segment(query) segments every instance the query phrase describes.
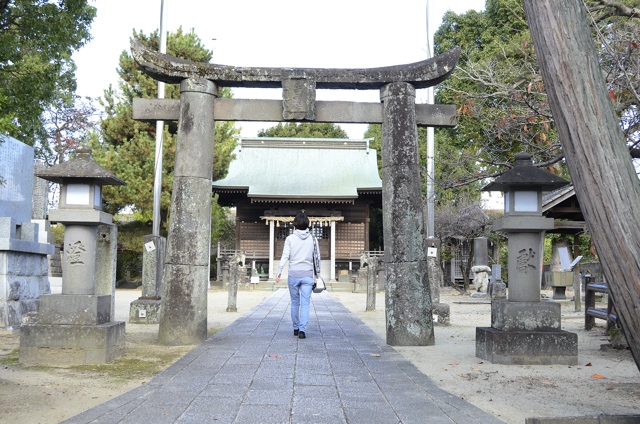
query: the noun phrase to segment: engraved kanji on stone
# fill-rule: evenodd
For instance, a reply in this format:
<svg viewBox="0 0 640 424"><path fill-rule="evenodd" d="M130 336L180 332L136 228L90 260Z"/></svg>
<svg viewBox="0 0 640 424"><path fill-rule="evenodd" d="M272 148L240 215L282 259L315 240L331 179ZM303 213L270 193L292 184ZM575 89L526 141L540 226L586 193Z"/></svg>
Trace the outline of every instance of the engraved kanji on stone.
<svg viewBox="0 0 640 424"><path fill-rule="evenodd" d="M81 241L77 241L74 243L69 243L68 249L65 252L65 257L67 262L72 266L84 265L83 257L86 252L86 249L84 245Z"/></svg>
<svg viewBox="0 0 640 424"><path fill-rule="evenodd" d="M536 266L529 262L534 259L536 255L535 251L531 248L527 249L523 249L518 252L517 261L517 270L522 273L526 273L530 270L535 270Z"/></svg>

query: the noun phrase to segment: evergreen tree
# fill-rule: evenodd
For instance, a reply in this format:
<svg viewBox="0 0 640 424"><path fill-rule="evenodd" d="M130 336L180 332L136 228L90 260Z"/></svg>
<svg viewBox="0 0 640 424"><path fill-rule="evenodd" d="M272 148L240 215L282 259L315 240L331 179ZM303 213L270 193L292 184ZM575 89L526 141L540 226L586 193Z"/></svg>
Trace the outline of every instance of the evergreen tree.
<svg viewBox="0 0 640 424"><path fill-rule="evenodd" d="M104 208L108 213L115 213L127 207L131 207L148 221L152 218L153 204L155 144L156 128L155 123L136 121L132 119L132 102L134 97L157 98L157 81L142 73L128 51L123 51L120 57L118 72L120 77L118 92L110 86L101 100L105 110L105 116L101 122L100 132L92 134L91 143L96 161L125 181L128 185L119 187L105 187L103 194L105 203ZM177 135L177 122L166 122L163 135L163 156L161 210L161 221L166 224L169 210L173 180L174 161ZM169 34L167 41L167 53L184 59L201 62L208 62L212 56L212 52L204 48L198 36L193 32L186 33L180 28L174 33ZM236 143L234 137L239 132L231 122L217 122L215 134L214 168L212 178L216 180L225 177L231 158L231 153ZM141 32L134 32L134 36L152 49L158 49L159 38L157 31L148 36ZM167 84L165 90L165 98L179 98L180 93L178 85ZM226 97L231 97L230 89L222 89L220 95ZM215 210L214 215L219 216L221 212Z"/></svg>
<svg viewBox="0 0 640 424"><path fill-rule="evenodd" d="M278 123L276 126L258 131L258 137L276 137L299 138L348 138L347 134L342 128L335 124L327 123L309 123L305 122L301 123L289 122L287 123Z"/></svg>
<svg viewBox="0 0 640 424"><path fill-rule="evenodd" d="M35 141L46 137L43 113L52 108L63 99L70 100L76 88L75 75L75 65L72 59L72 53L91 39L89 31L97 10L86 0L0 0L0 132L10 135L30 145Z"/></svg>

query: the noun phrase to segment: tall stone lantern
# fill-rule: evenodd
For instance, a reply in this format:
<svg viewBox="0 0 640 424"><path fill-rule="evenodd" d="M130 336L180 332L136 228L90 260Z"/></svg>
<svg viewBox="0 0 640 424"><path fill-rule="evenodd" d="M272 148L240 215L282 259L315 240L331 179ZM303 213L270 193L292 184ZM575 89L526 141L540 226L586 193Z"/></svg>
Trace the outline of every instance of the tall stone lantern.
<svg viewBox="0 0 640 424"><path fill-rule="evenodd" d="M93 161L90 149L78 149L71 160L37 173L38 177L60 184L59 209L49 211L49 221L65 224L62 266L62 293L41 296L38 315L34 322L22 326L20 345L20 362L27 364L92 364L109 362L124 353L125 322L112 322L114 315L115 274L117 241L116 228L112 223L112 216L102 211L102 185L124 185L125 183Z"/></svg>
<svg viewBox="0 0 640 424"><path fill-rule="evenodd" d="M554 302L541 300L540 291L545 230L554 229L554 220L541 215L542 192L554 190L570 183L551 173L533 166L531 156L526 153L518 153L512 168L482 190L487 191L502 191L504 195L504 216L493 223L493 230L506 233L508 238L508 293L506 299L502 296L494 296L491 305L491 327L476 327L476 356L494 363L507 364L577 364L577 334L561 330L561 304ZM500 293L500 289L493 292Z"/></svg>

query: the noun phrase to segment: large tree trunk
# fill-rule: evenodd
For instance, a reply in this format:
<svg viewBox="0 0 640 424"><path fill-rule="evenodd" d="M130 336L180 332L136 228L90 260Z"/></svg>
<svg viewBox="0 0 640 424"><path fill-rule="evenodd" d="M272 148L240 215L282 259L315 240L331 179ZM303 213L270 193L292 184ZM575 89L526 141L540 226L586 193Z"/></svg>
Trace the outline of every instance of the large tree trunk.
<svg viewBox="0 0 640 424"><path fill-rule="evenodd" d="M603 267L624 330L637 366L640 368L640 183L631 162L624 138L606 90L587 18L587 12L582 0L524 0L524 7L551 107L576 193Z"/></svg>

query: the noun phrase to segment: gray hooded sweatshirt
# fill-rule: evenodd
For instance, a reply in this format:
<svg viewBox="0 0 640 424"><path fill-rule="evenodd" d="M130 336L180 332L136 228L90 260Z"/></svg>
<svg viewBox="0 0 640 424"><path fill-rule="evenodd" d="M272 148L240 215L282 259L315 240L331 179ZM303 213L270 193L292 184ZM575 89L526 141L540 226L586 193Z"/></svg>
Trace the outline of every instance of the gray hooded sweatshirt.
<svg viewBox="0 0 640 424"><path fill-rule="evenodd" d="M309 229L303 230L296 229L293 233L286 238L284 247L278 270L278 274L282 274L282 270L288 261L289 263L288 275L297 278L313 277L313 258L314 244L316 244L317 252L317 275L320 276L320 254L316 239L312 237Z"/></svg>

